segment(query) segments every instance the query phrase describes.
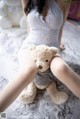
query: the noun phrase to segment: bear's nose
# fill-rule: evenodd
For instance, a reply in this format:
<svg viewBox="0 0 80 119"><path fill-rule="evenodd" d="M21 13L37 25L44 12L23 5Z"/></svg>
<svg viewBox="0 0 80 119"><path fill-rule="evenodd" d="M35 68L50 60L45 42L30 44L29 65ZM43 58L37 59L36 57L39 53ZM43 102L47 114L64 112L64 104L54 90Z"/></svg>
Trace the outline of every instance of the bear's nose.
<svg viewBox="0 0 80 119"><path fill-rule="evenodd" d="M42 67L43 66L39 65L39 69L42 69Z"/></svg>

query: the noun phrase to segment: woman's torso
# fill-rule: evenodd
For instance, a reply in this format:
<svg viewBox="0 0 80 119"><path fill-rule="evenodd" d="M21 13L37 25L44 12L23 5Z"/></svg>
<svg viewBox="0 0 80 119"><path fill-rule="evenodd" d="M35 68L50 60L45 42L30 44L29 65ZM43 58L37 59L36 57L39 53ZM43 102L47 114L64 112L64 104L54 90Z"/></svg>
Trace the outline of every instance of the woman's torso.
<svg viewBox="0 0 80 119"><path fill-rule="evenodd" d="M62 11L56 2L52 0L48 0L49 7L47 15L45 18L45 22L43 19L43 16L38 13L36 9L32 10L28 15L27 17L27 21L29 25L30 29L29 33L25 41L24 42L25 45L32 44L38 45L43 44L50 46L53 46L58 47L59 43L58 42L58 37L60 28L63 22L63 13Z"/></svg>

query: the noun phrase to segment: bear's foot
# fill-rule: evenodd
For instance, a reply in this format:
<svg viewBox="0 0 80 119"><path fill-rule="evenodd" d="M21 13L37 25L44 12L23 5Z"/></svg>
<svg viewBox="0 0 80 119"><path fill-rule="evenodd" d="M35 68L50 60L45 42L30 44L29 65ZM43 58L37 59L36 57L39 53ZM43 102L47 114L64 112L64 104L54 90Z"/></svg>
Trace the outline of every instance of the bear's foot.
<svg viewBox="0 0 80 119"><path fill-rule="evenodd" d="M68 98L68 96L65 92L59 91L55 94L54 93L52 97L51 95L51 99L55 104L59 105L62 104L66 102Z"/></svg>
<svg viewBox="0 0 80 119"><path fill-rule="evenodd" d="M55 82L54 82L50 84L46 89L51 99L54 103L58 105L62 104L66 102L68 98L68 96L65 92L59 91L57 90Z"/></svg>
<svg viewBox="0 0 80 119"><path fill-rule="evenodd" d="M37 92L37 88L33 82L29 84L27 88L23 90L19 97L19 98L23 103L28 104L32 103L34 100Z"/></svg>

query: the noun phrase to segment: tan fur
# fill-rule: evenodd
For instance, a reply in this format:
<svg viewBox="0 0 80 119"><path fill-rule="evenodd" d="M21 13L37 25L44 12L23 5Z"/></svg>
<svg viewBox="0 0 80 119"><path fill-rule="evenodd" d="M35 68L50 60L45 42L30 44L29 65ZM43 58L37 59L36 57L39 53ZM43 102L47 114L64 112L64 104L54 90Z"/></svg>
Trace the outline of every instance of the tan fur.
<svg viewBox="0 0 80 119"><path fill-rule="evenodd" d="M43 85L39 85L41 86L35 84L32 82L31 82L26 90L21 93L20 98L21 100L28 104L28 103L32 103L34 100L36 96L36 94L37 88L42 89L46 89L52 101L56 104L62 104L67 101L68 96L65 92L59 91L57 90L56 85L54 81L53 81L47 85L45 83L44 87ZM34 61L36 61L36 66L37 64L38 70L39 72L43 72L47 70L50 66L50 63L53 58L57 53L58 52L57 48L53 47L51 47L44 45L34 46L33 44L33 46L29 48L29 51ZM39 66L42 66L42 69L39 69ZM48 60L48 62L45 61Z"/></svg>

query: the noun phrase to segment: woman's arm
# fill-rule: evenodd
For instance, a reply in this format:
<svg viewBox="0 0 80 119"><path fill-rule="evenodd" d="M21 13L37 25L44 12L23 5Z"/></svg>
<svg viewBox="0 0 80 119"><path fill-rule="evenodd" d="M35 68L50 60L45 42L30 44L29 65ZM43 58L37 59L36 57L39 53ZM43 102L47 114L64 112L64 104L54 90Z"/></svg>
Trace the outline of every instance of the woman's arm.
<svg viewBox="0 0 80 119"><path fill-rule="evenodd" d="M28 2L28 0L21 0L23 12L25 15L24 11L24 7L25 8Z"/></svg>
<svg viewBox="0 0 80 119"><path fill-rule="evenodd" d="M64 46L61 41L63 30L63 28L67 18L70 7L71 3L72 0L59 0L57 1L59 5L63 11L63 23L60 29L59 36L59 45L61 50L64 50Z"/></svg>
<svg viewBox="0 0 80 119"><path fill-rule="evenodd" d="M28 3L28 0L21 0L22 6L23 14L26 20L27 31L28 33L30 29L28 23L27 18L27 14L25 14L24 10Z"/></svg>

